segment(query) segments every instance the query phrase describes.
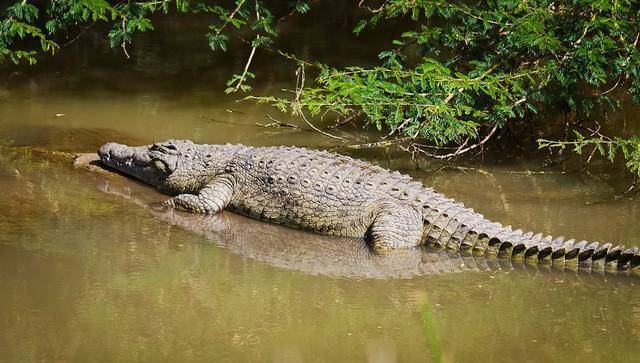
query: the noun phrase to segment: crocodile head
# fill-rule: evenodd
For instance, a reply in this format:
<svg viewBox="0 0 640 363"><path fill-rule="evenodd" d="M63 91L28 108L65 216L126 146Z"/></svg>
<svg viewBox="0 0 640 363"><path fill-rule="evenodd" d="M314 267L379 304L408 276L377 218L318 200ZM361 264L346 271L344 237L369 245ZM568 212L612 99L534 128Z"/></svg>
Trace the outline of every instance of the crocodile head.
<svg viewBox="0 0 640 363"><path fill-rule="evenodd" d="M187 140L170 140L162 143L143 146L131 146L115 143L108 143L102 146L97 152L103 164L134 177L159 189L170 194L191 193L196 192L207 183L211 176L220 172L214 163L203 160L202 154L207 154L201 150L204 145L197 145Z"/></svg>

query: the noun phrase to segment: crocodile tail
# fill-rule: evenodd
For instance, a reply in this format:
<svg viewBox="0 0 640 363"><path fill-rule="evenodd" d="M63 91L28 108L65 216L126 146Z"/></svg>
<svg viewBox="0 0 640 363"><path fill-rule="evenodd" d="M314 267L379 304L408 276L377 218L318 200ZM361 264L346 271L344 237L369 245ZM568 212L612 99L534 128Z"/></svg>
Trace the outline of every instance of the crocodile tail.
<svg viewBox="0 0 640 363"><path fill-rule="evenodd" d="M424 206L424 229L423 240L425 244L443 248L452 251L479 256L491 256L536 262L588 266L598 269L635 270L640 271L640 248L636 246L627 247L610 243L578 241L561 236L556 238L512 228L486 219L480 214L448 198L444 198Z"/></svg>
<svg viewBox="0 0 640 363"><path fill-rule="evenodd" d="M493 256L515 260L522 260L531 262L587 266L598 269L613 269L617 270L640 269L640 250L637 246L627 247L610 243L579 241L572 239L567 239L563 236L555 237L519 230L512 230L511 226L502 226L498 223L488 222L483 224L486 228L481 232L469 231L463 239L458 244L455 238L449 238L445 248L476 255Z"/></svg>

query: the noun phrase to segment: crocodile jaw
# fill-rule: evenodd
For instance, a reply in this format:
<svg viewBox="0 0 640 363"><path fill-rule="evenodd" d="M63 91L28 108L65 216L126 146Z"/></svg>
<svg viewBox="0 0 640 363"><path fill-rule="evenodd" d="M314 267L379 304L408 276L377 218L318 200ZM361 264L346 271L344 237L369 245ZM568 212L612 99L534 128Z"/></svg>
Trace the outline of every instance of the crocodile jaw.
<svg viewBox="0 0 640 363"><path fill-rule="evenodd" d="M116 143L108 143L100 147L97 153L102 163L121 172L134 177L144 182L160 188L168 176L173 171L170 164L153 156L151 149L153 145L134 147Z"/></svg>

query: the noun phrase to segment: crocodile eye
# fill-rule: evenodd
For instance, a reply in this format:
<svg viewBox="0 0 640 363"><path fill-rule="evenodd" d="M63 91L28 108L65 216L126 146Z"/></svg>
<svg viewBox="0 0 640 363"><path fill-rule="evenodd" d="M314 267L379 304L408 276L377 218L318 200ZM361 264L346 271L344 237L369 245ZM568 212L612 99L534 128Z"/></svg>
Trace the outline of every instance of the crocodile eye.
<svg viewBox="0 0 640 363"><path fill-rule="evenodd" d="M162 172L164 173L167 171L167 167L165 163L160 160L154 160L152 165L157 169Z"/></svg>
<svg viewBox="0 0 640 363"><path fill-rule="evenodd" d="M160 172L164 174L168 174L170 170L169 166L163 161L159 159L156 159L151 162L151 166Z"/></svg>

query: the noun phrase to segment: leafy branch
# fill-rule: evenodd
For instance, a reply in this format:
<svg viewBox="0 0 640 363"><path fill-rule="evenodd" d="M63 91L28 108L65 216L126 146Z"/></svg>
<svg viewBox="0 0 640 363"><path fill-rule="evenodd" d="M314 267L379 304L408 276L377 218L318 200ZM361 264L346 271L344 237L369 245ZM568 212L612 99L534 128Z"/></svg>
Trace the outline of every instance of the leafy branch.
<svg viewBox="0 0 640 363"><path fill-rule="evenodd" d="M21 0L6 8L6 17L0 21L0 62L8 59L17 64L24 61L34 65L37 61L38 52L53 54L60 49L59 39L81 24L108 23L113 25L107 36L111 47L121 47L126 57L130 57L128 48L137 33L150 31L154 29L150 16L157 13L166 14L172 9L181 14L192 13L206 13L215 15L216 19L210 27L206 37L212 50L227 50L229 37L228 33L234 29L246 28L254 33L250 60L258 47L270 45L277 33L274 22L274 16L266 6L260 1L235 0L230 9L220 5L213 5L208 0L159 0L119 1L113 4L105 0L60 0L40 2ZM233 89L248 91L244 84L245 80L254 77L247 67L241 76L235 79ZM310 9L306 1L299 0L289 4L291 13L305 13ZM40 41L38 49L30 42L24 40L28 37Z"/></svg>
<svg viewBox="0 0 640 363"><path fill-rule="evenodd" d="M295 115L304 110L317 117L334 114L340 119L358 119L364 124L386 131L381 141L367 144L385 146L394 142L408 144L407 148L436 158L453 158L473 150L482 150L504 127L517 128L543 110L545 114L559 109L586 118L596 110L614 109L620 105L611 92L619 86L627 89L636 102L640 102L640 58L637 47L640 30L637 19L638 5L632 1L604 2L599 1L561 2L534 1L458 2L438 0L389 0L378 2L361 0L358 5L371 13L355 26L354 33L358 34L392 18L408 17L416 24L393 42L394 48L379 53L380 65L372 67L353 66L337 69L315 62L315 82L301 91L285 90L289 96L279 97L267 96L251 98ZM631 150L635 139L615 138L597 142ZM632 171L636 170L632 152L624 154Z"/></svg>
<svg viewBox="0 0 640 363"><path fill-rule="evenodd" d="M538 144L540 149L546 148L552 150L563 151L568 149L579 155L583 155L584 151L590 148L591 150L587 160L588 164L596 153L612 162L615 162L617 156L621 154L626 162L626 167L637 176L640 177L640 137L634 136L629 138L613 137L613 138L597 133L596 137L587 137L577 131L573 131L575 139L570 141L565 140L563 141L539 139Z"/></svg>
<svg viewBox="0 0 640 363"><path fill-rule="evenodd" d="M401 18L411 23L378 57L378 64L371 66L354 65L340 68L286 54L273 47L280 22L293 14L310 12L309 2L301 0L289 1L286 7L278 7L279 15L262 0L235 0L223 3L203 0L124 0L114 3L103 0L60 0L39 2L20 0L9 6L0 23L0 60L35 63L38 53L54 54L59 51L58 40L83 24L106 23L112 27L108 35L111 47L121 47L126 57L130 56L127 48L138 33L153 30L151 14L166 14L172 9L178 13L204 13L214 17L205 38L213 51L226 51L233 33L241 30L250 47L244 67L228 80L226 92L250 92L249 81L257 76L250 69L261 49L277 52L298 65L295 89L284 90L284 96L252 95L245 98L272 105L281 111L300 117L313 128L329 137L342 139L315 126L316 119L336 117L336 124L355 123L380 130L381 138L365 144L374 147L400 144L408 150L439 158L453 158L488 147L504 130L528 127L537 115L562 111L585 120L598 111L617 109L622 92L627 92L636 103L640 103L639 4L630 0L530 1L508 0L465 2L438 0L360 0L355 4L368 13L352 29L357 35L382 23ZM626 159L628 168L640 176L637 137L603 136L598 134L572 140L539 140L540 147L581 152L586 147L592 150L589 157L600 155L613 159L618 153Z"/></svg>

